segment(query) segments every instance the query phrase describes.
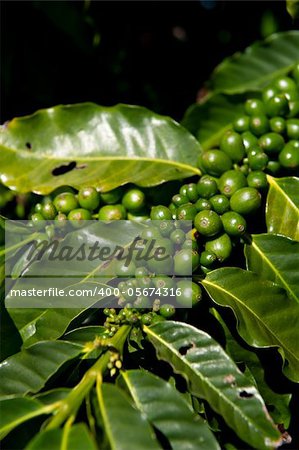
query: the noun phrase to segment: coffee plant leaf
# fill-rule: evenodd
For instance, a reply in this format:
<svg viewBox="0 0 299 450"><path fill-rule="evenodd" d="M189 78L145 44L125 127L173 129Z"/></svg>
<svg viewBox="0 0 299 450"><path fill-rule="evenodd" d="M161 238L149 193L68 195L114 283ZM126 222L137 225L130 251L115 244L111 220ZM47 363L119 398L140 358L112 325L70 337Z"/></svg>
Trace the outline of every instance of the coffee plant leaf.
<svg viewBox="0 0 299 450"><path fill-rule="evenodd" d="M12 320L5 307L3 299L4 295L3 289L1 286L0 291L0 343L1 341L0 350L0 362L20 350L22 343L22 339L17 328Z"/></svg>
<svg viewBox="0 0 299 450"><path fill-rule="evenodd" d="M269 176L268 178L270 186L267 197L266 210L266 219L267 229L269 233L281 234L291 238L292 239L299 241L299 178L294 177L274 178Z"/></svg>
<svg viewBox="0 0 299 450"><path fill-rule="evenodd" d="M97 397L99 404L101 414L103 427L111 448L118 450L136 449L143 450L157 450L162 448L156 439L155 434L149 423L141 412L134 408L126 394L116 386L104 382L101 386L97 386Z"/></svg>
<svg viewBox="0 0 299 450"><path fill-rule="evenodd" d="M40 415L47 414L51 412L47 406L35 399L27 397L28 398L20 397L16 397L14 398L0 399L1 420L0 423L0 438L2 439L15 428L19 425L31 419Z"/></svg>
<svg viewBox="0 0 299 450"><path fill-rule="evenodd" d="M299 16L299 1L297 0L286 0L286 4L287 10L290 15L293 19L297 19Z"/></svg>
<svg viewBox="0 0 299 450"><path fill-rule="evenodd" d="M24 395L28 393L37 393L45 384L65 363L78 357L83 352L83 346L73 343L65 341L41 341L9 357L0 364L0 376L2 381L0 387L0 396L17 395Z"/></svg>
<svg viewBox="0 0 299 450"><path fill-rule="evenodd" d="M44 404L51 404L62 400L70 393L71 389L69 388L56 388L48 391L39 393L33 396L35 398Z"/></svg>
<svg viewBox="0 0 299 450"><path fill-rule="evenodd" d="M237 329L243 339L250 345L254 347L277 347L283 359L284 364L283 371L288 378L295 382L299 382L299 305L293 297L289 297L284 289L271 281L263 280L253 272L234 267L217 269L209 273L202 283L214 302L219 305L228 307L232 309L237 319Z"/></svg>
<svg viewBox="0 0 299 450"><path fill-rule="evenodd" d="M233 336L225 322L219 313L215 308L211 308L211 312L221 325L225 336L225 349L229 356L234 360L236 364L245 364L247 372L250 374L253 381L269 409L271 408L271 416L275 423L283 424L285 430L289 427L291 416L289 405L291 398L291 394L280 394L271 389L265 378L266 374L270 372L271 368L266 367L264 368L258 356L254 350L244 346Z"/></svg>
<svg viewBox="0 0 299 450"><path fill-rule="evenodd" d="M275 427L267 411L259 392L239 370L233 361L218 343L206 333L188 324L171 321L157 323L149 327L144 327L149 340L155 347L158 357L166 361L173 367L174 371L184 376L188 383L190 392L195 395L206 400L213 409L222 416L227 423L235 432L238 436L256 449L267 449L276 447L281 443L280 434Z"/></svg>
<svg viewBox="0 0 299 450"><path fill-rule="evenodd" d="M188 450L219 450L220 447L208 426L200 416L195 414L191 406L185 399L171 384L160 378L148 372L139 370L129 370L121 374L120 385L124 384L132 397L137 407L146 417L148 421L166 437L170 445L173 450L180 450L183 448L188 448Z"/></svg>
<svg viewBox="0 0 299 450"><path fill-rule="evenodd" d="M239 116L244 113L244 105L245 95L227 95L217 94L207 98L207 99L201 103L194 104L189 107L185 114L181 124L191 132L198 140L201 144L203 149L206 150L219 145L223 133L230 128L233 121Z"/></svg>
<svg viewBox="0 0 299 450"><path fill-rule="evenodd" d="M72 450L76 449L93 450L97 450L97 447L87 427L84 423L78 423L69 428L66 426L62 429L57 429L43 430L32 439L25 448L25 450Z"/></svg>
<svg viewBox="0 0 299 450"><path fill-rule="evenodd" d="M66 333L62 338L64 340L82 345L84 345L89 342L94 340L98 337L102 335L106 330L107 329L103 326L87 326L83 327L80 327Z"/></svg>
<svg viewBox="0 0 299 450"><path fill-rule="evenodd" d="M261 278L273 281L285 289L289 295L295 299L299 304L299 279L298 275L299 261L299 243L281 235L267 234L261 234L259 235L253 235L251 244L245 245L245 252L248 269L258 274Z"/></svg>
<svg viewBox="0 0 299 450"><path fill-rule="evenodd" d="M28 347L37 342L45 340L53 340L60 337L64 333L68 326L70 324L83 314L85 310L81 308L8 308L7 310L18 330L21 336L23 343L23 347ZM93 307L93 302L89 305Z"/></svg>
<svg viewBox="0 0 299 450"><path fill-rule="evenodd" d="M229 94L242 93L251 90L261 89L267 84L277 77L283 75L288 72L299 59L298 53L299 43L299 31L292 30L271 35L263 41L252 45L247 48L241 54L240 52L226 59L216 67L211 77L211 90L218 93L224 93Z"/></svg>
<svg viewBox="0 0 299 450"><path fill-rule="evenodd" d="M170 118L161 116L141 107L120 104L113 107L104 107L91 103L84 103L72 105L60 105L47 109L40 110L29 116L15 118L1 127L0 134L0 149L1 183L18 192L35 192L41 194L47 194L59 186L68 185L77 188L88 185L93 185L100 191L107 191L130 182L143 187L154 186L166 181L180 179L201 173L196 167L197 160L201 150L200 145L188 131Z"/></svg>

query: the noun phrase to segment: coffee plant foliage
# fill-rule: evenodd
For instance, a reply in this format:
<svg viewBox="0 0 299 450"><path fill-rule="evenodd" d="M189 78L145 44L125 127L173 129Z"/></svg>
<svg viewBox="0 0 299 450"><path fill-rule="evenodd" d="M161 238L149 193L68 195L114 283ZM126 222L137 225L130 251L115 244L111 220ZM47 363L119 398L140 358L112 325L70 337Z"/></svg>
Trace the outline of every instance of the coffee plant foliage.
<svg viewBox="0 0 299 450"><path fill-rule="evenodd" d="M7 122L0 128L1 212L0 229L1 295L0 432L3 448L46 449L145 449L204 450L252 448L262 450L273 449L291 442L294 397L299 381L299 173L299 31L289 31L274 35L225 60L215 69L207 83L207 95L187 110L181 124L139 106L123 105L105 107L90 103L54 106ZM37 224L44 220L113 219L131 219L141 229L139 219L194 220L191 240L179 230L162 231L177 249L175 264L183 266L180 257L192 240L193 270L192 292L182 285L186 301L192 299L193 308L175 308L171 305L149 306L144 298L137 297L136 302L119 297L120 310L107 307L107 299L90 298L85 308L74 296L72 308L17 308L10 305L9 291L5 299L5 263L11 267L10 287L17 287L23 274L30 275L32 268L26 268L26 226L15 220L31 218L40 234ZM106 239L114 245L128 246L132 237L129 233L118 234L112 221ZM9 247L4 245L4 231L7 218L14 228L14 240ZM86 242L91 245L97 239L93 222L84 231ZM63 239L69 246L78 239L79 229L75 229ZM86 287L96 282L91 269L82 285ZM150 272L140 272L144 283L153 283ZM48 279L36 279L36 286L47 287ZM113 277L108 277L105 286L113 284Z"/></svg>

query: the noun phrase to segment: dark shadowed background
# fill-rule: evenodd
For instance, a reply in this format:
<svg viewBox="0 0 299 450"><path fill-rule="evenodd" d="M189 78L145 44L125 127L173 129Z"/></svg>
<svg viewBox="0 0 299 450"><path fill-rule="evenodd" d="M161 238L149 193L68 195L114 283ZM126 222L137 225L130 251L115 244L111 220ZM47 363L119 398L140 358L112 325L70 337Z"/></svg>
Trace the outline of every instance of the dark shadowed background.
<svg viewBox="0 0 299 450"><path fill-rule="evenodd" d="M1 1L1 123L15 116L31 113L37 109L61 103L92 101L104 105L112 105L119 102L143 105L158 112L169 115L180 120L188 106L195 101L197 93L215 66L225 57L274 32L294 28L294 23L287 13L284 1L217 1L177 1L134 1L130 2L74 1L63 2L55 1Z"/></svg>

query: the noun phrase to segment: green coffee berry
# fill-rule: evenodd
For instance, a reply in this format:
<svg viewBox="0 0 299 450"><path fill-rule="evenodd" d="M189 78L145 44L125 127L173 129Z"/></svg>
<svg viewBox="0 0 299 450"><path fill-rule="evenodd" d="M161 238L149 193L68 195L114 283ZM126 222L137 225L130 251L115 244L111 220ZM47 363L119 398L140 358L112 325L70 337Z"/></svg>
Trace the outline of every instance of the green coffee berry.
<svg viewBox="0 0 299 450"><path fill-rule="evenodd" d="M245 220L243 216L242 217L239 213L232 211L228 211L221 216L221 218L225 232L230 236L239 236L243 234L246 230L247 225Z"/></svg>
<svg viewBox="0 0 299 450"><path fill-rule="evenodd" d="M232 245L231 240L227 233L225 233L212 240L207 241L205 245L205 250L215 254L217 257L218 261L222 262L229 258L231 254L232 250Z"/></svg>
<svg viewBox="0 0 299 450"><path fill-rule="evenodd" d="M262 171L253 171L248 174L247 179L248 186L251 187L255 188L259 190L263 190L267 188L268 187L268 183L266 174Z"/></svg>
<svg viewBox="0 0 299 450"><path fill-rule="evenodd" d="M53 202L55 207L57 211L62 213L67 214L71 211L77 208L78 208L79 205L75 195L69 192L64 192L59 194L54 198Z"/></svg>
<svg viewBox="0 0 299 450"><path fill-rule="evenodd" d="M254 98L250 99L249 99L246 101L244 106L246 114L250 115L248 116L264 115L265 113L265 109L264 104L261 100Z"/></svg>
<svg viewBox="0 0 299 450"><path fill-rule="evenodd" d="M229 199L224 195L223 194L219 194L210 198L210 202L212 206L212 209L218 214L222 214L226 212L230 209Z"/></svg>
<svg viewBox="0 0 299 450"><path fill-rule="evenodd" d="M245 148L242 137L237 133L233 131L227 131L223 136L220 143L220 149L226 153L230 158L232 161L237 163L241 161L245 155Z"/></svg>
<svg viewBox="0 0 299 450"><path fill-rule="evenodd" d="M101 207L98 214L98 219L101 220L105 221L118 220L124 220L126 217L126 211L123 205L119 204L115 204L113 205L106 205Z"/></svg>
<svg viewBox="0 0 299 450"><path fill-rule="evenodd" d="M201 155L201 159L202 165L204 169L208 174L216 177L220 175L226 171L232 168L233 164L229 156L224 152L220 150L208 150Z"/></svg>
<svg viewBox="0 0 299 450"><path fill-rule="evenodd" d="M220 218L218 214L214 211L210 210L211 211L202 211L197 214L194 220L194 225L198 232L203 235L206 236L213 236L220 232L222 228L222 223Z"/></svg>
<svg viewBox="0 0 299 450"><path fill-rule="evenodd" d="M250 214L256 211L261 205L261 195L256 188L249 187L245 187L236 191L232 196L230 200L230 205L232 210L239 213L239 214L244 215Z"/></svg>
<svg viewBox="0 0 299 450"><path fill-rule="evenodd" d="M219 180L218 186L221 193L222 194L228 197L232 196L234 192L243 187L247 186L247 181L245 176L241 171L233 170L229 170L222 175Z"/></svg>
<svg viewBox="0 0 299 450"><path fill-rule="evenodd" d="M267 133L260 137L259 141L258 141L260 146L263 150L264 152L269 153L278 153L281 151L284 146L284 139L280 134L272 132L268 133Z"/></svg>
<svg viewBox="0 0 299 450"><path fill-rule="evenodd" d="M198 181L197 186L197 190L199 197L208 199L217 193L218 189L217 183L214 179L207 175L205 175Z"/></svg>
<svg viewBox="0 0 299 450"><path fill-rule="evenodd" d="M156 206L152 207L150 215L150 218L153 220L171 220L172 218L172 214L168 207L161 205Z"/></svg>
<svg viewBox="0 0 299 450"><path fill-rule="evenodd" d="M85 187L81 189L80 188L78 195L78 200L81 207L92 211L98 208L100 203L100 195L96 190L94 187Z"/></svg>
<svg viewBox="0 0 299 450"><path fill-rule="evenodd" d="M110 204L115 204L119 202L122 197L123 193L123 188L119 187L105 193L101 193L101 196L100 196L103 203Z"/></svg>
<svg viewBox="0 0 299 450"><path fill-rule="evenodd" d="M254 135L259 137L268 132L270 127L269 124L268 118L264 115L255 115L250 118L249 122L249 126L250 130Z"/></svg>
<svg viewBox="0 0 299 450"><path fill-rule="evenodd" d="M195 204L197 211L207 210L211 210L212 208L211 202L208 200L203 198L199 198Z"/></svg>
<svg viewBox="0 0 299 450"><path fill-rule="evenodd" d="M236 132L241 133L242 133L249 130L249 117L247 116L239 116L233 123L233 127Z"/></svg>
<svg viewBox="0 0 299 450"><path fill-rule="evenodd" d="M196 206L190 203L187 203L187 204L179 206L177 209L176 216L178 220L193 220L197 213L197 209Z"/></svg>
<svg viewBox="0 0 299 450"><path fill-rule="evenodd" d="M136 212L142 210L145 206L145 194L139 189L135 188L127 191L124 195L122 199L122 203L123 205L126 209L127 210L131 212Z"/></svg>

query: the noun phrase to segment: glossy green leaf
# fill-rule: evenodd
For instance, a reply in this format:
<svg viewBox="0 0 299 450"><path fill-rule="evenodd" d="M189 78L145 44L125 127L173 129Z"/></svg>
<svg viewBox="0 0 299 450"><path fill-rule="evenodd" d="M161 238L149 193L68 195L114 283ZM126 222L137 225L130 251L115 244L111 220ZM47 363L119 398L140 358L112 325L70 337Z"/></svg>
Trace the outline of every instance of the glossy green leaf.
<svg viewBox="0 0 299 450"><path fill-rule="evenodd" d="M19 425L24 422L37 416L44 414L49 414L53 409L52 407L46 406L37 400L30 398L12 398L8 399L0 399L0 409L1 413L0 420L0 437L1 439L7 435L11 431Z"/></svg>
<svg viewBox="0 0 299 450"><path fill-rule="evenodd" d="M173 450L180 450L184 449L193 450L202 450L200 449L213 450L220 449L220 447L208 426L199 415L196 415L190 405L184 398L171 384L160 378L148 372L137 370L131 370L122 373L121 376L135 403L138 408L146 417L151 424L166 436Z"/></svg>
<svg viewBox="0 0 299 450"><path fill-rule="evenodd" d="M251 244L245 245L245 252L248 269L255 272L261 276L261 278L273 281L285 289L287 293L299 302L299 242L295 241L283 236L270 234L261 234L259 235L253 235Z"/></svg>
<svg viewBox="0 0 299 450"><path fill-rule="evenodd" d="M299 240L299 178L293 177L288 177L276 179L268 176L270 187L267 198L266 211L266 220L268 232L272 233L281 234L296 240Z"/></svg>
<svg viewBox="0 0 299 450"><path fill-rule="evenodd" d="M0 388L0 396L15 395L24 395L30 392L34 393L39 391L45 384L47 380L61 368L63 364L79 356L82 351L82 345L64 341L43 341L35 344L4 360L0 365L0 377L1 381Z"/></svg>
<svg viewBox="0 0 299 450"><path fill-rule="evenodd" d="M8 310L11 317L20 332L25 348L37 342L44 340L50 340L55 339L61 336L72 321L79 317L82 312L82 309L76 308L51 308L47 309L37 308L12 308ZM95 302L91 302L91 306Z"/></svg>
<svg viewBox="0 0 299 450"><path fill-rule="evenodd" d="M183 375L188 382L191 393L206 400L215 411L222 415L227 424L235 431L238 436L256 449L267 449L275 447L280 444L280 436L266 411L263 401L257 390L239 370L233 361L216 341L206 333L187 324L172 321L158 323L150 327L144 327L147 336L156 349L158 357L170 363L175 371Z"/></svg>
<svg viewBox="0 0 299 450"><path fill-rule="evenodd" d="M139 411L134 408L127 397L124 392L114 385L105 383L97 387L97 393L104 429L108 439L110 446L113 450L156 450L161 448L156 439L153 431L143 415Z"/></svg>
<svg viewBox="0 0 299 450"><path fill-rule="evenodd" d="M233 121L240 115L244 113L244 104L245 96L237 95L232 96L219 94L208 98L202 103L192 105L186 112L182 121L182 125L186 128L199 140L204 150L217 146L224 132L230 128Z"/></svg>
<svg viewBox="0 0 299 450"><path fill-rule="evenodd" d="M70 393L71 389L72 388L58 388L37 394L33 397L35 398L39 401L46 405L49 404L55 403L62 400Z"/></svg>
<svg viewBox="0 0 299 450"><path fill-rule="evenodd" d="M15 353L19 351L22 344L22 340L20 335L16 327L6 309L4 303L4 293L0 287L0 362Z"/></svg>
<svg viewBox="0 0 299 450"><path fill-rule="evenodd" d="M278 393L273 391L265 379L265 369L271 377L271 367L263 367L261 362L253 349L250 350L241 345L232 334L226 324L217 310L211 307L211 312L221 325L225 336L225 350L237 364L241 364L246 366L246 375L248 372L266 404L271 410L270 414L276 424L283 424L285 429L288 429L290 423L291 415L289 404L291 399L291 395Z"/></svg>
<svg viewBox="0 0 299 450"><path fill-rule="evenodd" d="M293 19L297 19L299 16L299 1L297 0L286 0L287 10L290 15Z"/></svg>
<svg viewBox="0 0 299 450"><path fill-rule="evenodd" d="M97 447L85 424L81 423L74 425L69 428L62 429L44 430L37 434L28 444L25 449L28 450L83 450L97 450Z"/></svg>
<svg viewBox="0 0 299 450"><path fill-rule="evenodd" d="M238 268L227 267L211 271L202 282L211 297L218 305L230 307L235 313L238 323L238 330L243 339L250 345L257 347L278 347L284 361L284 374L295 382L299 382L299 305L292 297L288 297L285 290L272 282L262 279L255 273Z"/></svg>
<svg viewBox="0 0 299 450"><path fill-rule="evenodd" d="M108 191L118 186L131 182L145 187L159 184L165 181L183 178L200 173L195 166L201 149L199 143L182 127L170 118L161 116L141 107L125 105L119 105L112 107L104 107L91 103L61 106L38 111L32 115L14 119L1 127L0 134L0 151L1 179L2 183L14 190L21 192L34 192L45 194L62 185L69 185L77 188L88 185L93 185L102 191Z"/></svg>
<svg viewBox="0 0 299 450"><path fill-rule="evenodd" d="M269 37L262 42L253 44L241 53L237 53L231 57L224 60L214 71L211 78L211 86L213 91L231 94L244 92L250 90L260 89L276 77L287 73L291 68L299 59L298 51L299 45L299 32L295 30L274 34Z"/></svg>
<svg viewBox="0 0 299 450"><path fill-rule="evenodd" d="M44 430L36 434L33 438L28 444L25 448L25 450L52 450L61 449L62 439L63 432L62 429L54 429L50 430Z"/></svg>

